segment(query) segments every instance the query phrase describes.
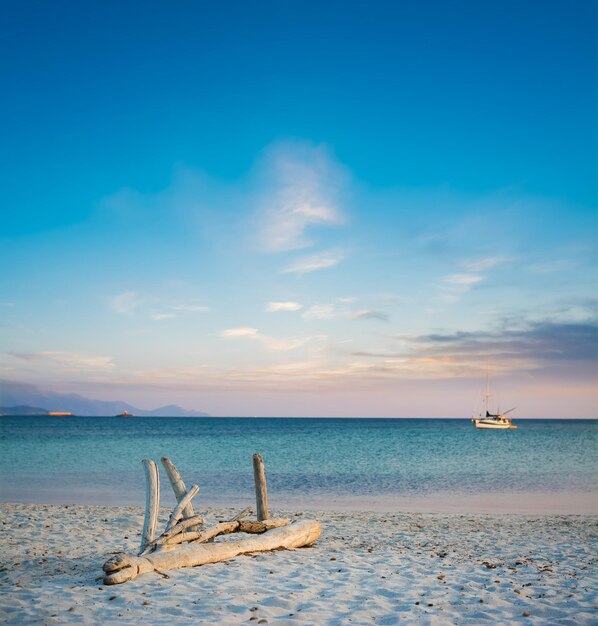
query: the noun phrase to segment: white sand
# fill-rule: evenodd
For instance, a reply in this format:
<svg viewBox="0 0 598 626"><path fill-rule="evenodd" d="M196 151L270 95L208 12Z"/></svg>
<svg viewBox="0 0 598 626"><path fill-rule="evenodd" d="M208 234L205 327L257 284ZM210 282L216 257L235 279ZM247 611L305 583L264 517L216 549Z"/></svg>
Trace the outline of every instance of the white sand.
<svg viewBox="0 0 598 626"><path fill-rule="evenodd" d="M153 572L119 586L107 587L97 580L102 574L101 565L114 551L136 552L142 521L141 508L12 504L1 504L0 624L249 624L253 623L350 624L584 624L597 623L596 588L596 516L540 516L406 513L308 513L322 521L324 533L315 547L238 557L235 561L171 571L168 580ZM206 521L230 517L233 510L210 510Z"/></svg>

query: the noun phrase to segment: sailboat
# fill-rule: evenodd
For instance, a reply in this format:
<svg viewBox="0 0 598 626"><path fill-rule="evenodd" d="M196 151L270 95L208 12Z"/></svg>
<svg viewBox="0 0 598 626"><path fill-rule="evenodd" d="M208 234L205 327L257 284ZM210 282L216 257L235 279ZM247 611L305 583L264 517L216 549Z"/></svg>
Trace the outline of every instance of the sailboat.
<svg viewBox="0 0 598 626"><path fill-rule="evenodd" d="M489 401L491 396L490 389L489 377L487 374L486 378L485 411L484 415L480 414L472 418L472 421L475 425L477 429L515 429L518 427L512 424L511 417L505 417L517 407L515 407L503 412L499 410L495 413L491 413L489 409Z"/></svg>

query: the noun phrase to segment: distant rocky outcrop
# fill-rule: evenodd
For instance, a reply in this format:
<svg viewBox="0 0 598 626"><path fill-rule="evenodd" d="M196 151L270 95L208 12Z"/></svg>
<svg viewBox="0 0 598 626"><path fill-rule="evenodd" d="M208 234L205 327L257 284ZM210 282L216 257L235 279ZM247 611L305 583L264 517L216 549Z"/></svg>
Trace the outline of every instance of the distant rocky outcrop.
<svg viewBox="0 0 598 626"><path fill-rule="evenodd" d="M156 409L144 410L122 401L108 401L94 400L75 394L64 394L44 390L34 385L4 380L0 380L0 401L4 408L0 408L0 415L24 415L47 414L53 411L69 412L79 416L112 416L126 412L139 416L182 417L204 417L210 415L200 411L184 409L176 405L167 405ZM7 411L22 409L11 413ZM38 407L47 407L42 409Z"/></svg>

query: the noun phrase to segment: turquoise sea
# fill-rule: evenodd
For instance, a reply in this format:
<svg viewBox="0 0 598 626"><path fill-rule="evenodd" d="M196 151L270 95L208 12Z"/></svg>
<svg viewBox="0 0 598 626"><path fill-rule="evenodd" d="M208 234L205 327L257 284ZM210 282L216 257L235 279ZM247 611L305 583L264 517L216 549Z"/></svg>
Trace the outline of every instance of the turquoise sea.
<svg viewBox="0 0 598 626"><path fill-rule="evenodd" d="M477 431L469 420L441 419L196 418L0 417L0 500L45 503L142 504L144 500L144 477L140 459L169 456L179 468L188 486L197 482L201 488L200 497L204 505L233 504L253 498L252 454L259 451L265 459L270 499L321 504L371 498L390 502L398 499L430 495L447 499L499 491L508 494L544 493L548 496L568 493L594 495L598 490L598 420L518 420L518 430L496 431Z"/></svg>

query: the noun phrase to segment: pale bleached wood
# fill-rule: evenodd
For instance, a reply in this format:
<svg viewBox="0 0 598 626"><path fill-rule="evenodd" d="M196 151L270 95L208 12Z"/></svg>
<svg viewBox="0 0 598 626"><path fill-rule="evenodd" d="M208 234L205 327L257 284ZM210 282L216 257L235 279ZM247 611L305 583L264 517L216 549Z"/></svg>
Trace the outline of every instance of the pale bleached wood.
<svg viewBox="0 0 598 626"><path fill-rule="evenodd" d="M253 454L253 464L256 499L256 516L258 521L266 520L269 516L267 490L264 463L262 457L259 453Z"/></svg>
<svg viewBox="0 0 598 626"><path fill-rule="evenodd" d="M104 578L104 585L120 584L146 572L170 570L181 567L190 567L227 560L243 554L259 551L267 551L284 548L297 548L313 544L321 534L321 525L315 520L303 520L294 522L286 526L275 528L264 533L235 541L207 544L188 543L171 551L159 551L143 557L120 555L109 560L103 567L107 574Z"/></svg>
<svg viewBox="0 0 598 626"><path fill-rule="evenodd" d="M206 543L212 541L215 537L236 532L242 532L250 534L258 534L263 533L271 529L288 525L291 521L288 519L280 518L261 521L253 520L233 520L226 522L221 522L212 527L201 531L171 533L165 533L146 548L146 550L138 556L144 556L156 549L160 549L166 546L173 546L181 543L188 542Z"/></svg>
<svg viewBox="0 0 598 626"><path fill-rule="evenodd" d="M172 537L166 539L164 545L167 546L171 546L186 542L195 541L193 540L201 539L203 532L201 531L193 531L189 532L183 532L176 535Z"/></svg>
<svg viewBox="0 0 598 626"><path fill-rule="evenodd" d="M144 551L138 556L143 556L152 551L163 544L170 543L171 539L189 528L197 528L205 522L201 515L196 515L191 518L184 519L179 522L169 530L163 533L152 542L145 547ZM201 534L198 530L194 532Z"/></svg>
<svg viewBox="0 0 598 626"><path fill-rule="evenodd" d="M239 521L235 520L230 521L220 522L213 526L205 529L201 532L201 537L197 540L199 543L210 542L216 537L223 534L228 534L234 532L238 529Z"/></svg>
<svg viewBox="0 0 598 626"><path fill-rule="evenodd" d="M194 526L203 525L204 521L203 516L198 514L190 518L185 518L179 522L169 530L164 532L162 536L167 538L177 534Z"/></svg>
<svg viewBox="0 0 598 626"><path fill-rule="evenodd" d="M133 557L124 553L118 553L109 559L103 564L103 568L104 572L109 573L113 572L132 565L133 561L132 562Z"/></svg>
<svg viewBox="0 0 598 626"><path fill-rule="evenodd" d="M159 476L156 463L152 460L148 459L144 459L142 463L144 467L146 479L146 506L143 529L141 539L140 553L155 539L158 515L160 494Z"/></svg>
<svg viewBox="0 0 598 626"><path fill-rule="evenodd" d="M204 531L184 532L166 539L165 543L168 545L173 545L185 542L205 543L220 535L238 532L242 532L250 534L261 534L271 529L281 527L290 524L290 520L281 518L261 521L253 520L232 520L228 522L222 522Z"/></svg>
<svg viewBox="0 0 598 626"><path fill-rule="evenodd" d="M282 518L280 519L273 519L260 521L254 520L234 520L221 522L213 526L202 531L194 541L198 543L203 543L211 541L218 536L235 532L243 532L253 534L265 533L268 530L288 525L291 520Z"/></svg>
<svg viewBox="0 0 598 626"><path fill-rule="evenodd" d="M161 462L174 492L177 502L180 502L187 492L186 486L178 470L172 461L167 457L165 456L161 458ZM194 512L193 505L190 503L186 505L183 511L183 516L186 518L194 517Z"/></svg>
<svg viewBox="0 0 598 626"><path fill-rule="evenodd" d="M169 531L181 518L183 515L183 510L197 493L199 490L199 486L194 484L191 488L175 507L166 526L165 531Z"/></svg>

